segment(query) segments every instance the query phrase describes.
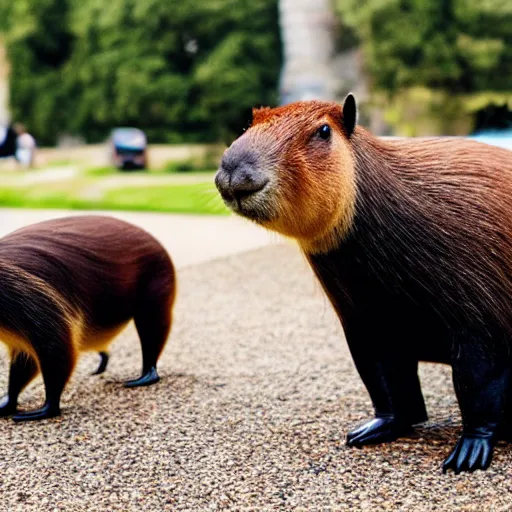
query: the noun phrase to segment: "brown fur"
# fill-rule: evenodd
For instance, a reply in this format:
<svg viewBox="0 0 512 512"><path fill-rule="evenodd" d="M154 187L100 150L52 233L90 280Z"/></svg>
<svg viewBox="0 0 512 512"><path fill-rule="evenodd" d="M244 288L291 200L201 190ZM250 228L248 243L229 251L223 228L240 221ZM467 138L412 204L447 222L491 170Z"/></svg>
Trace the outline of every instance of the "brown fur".
<svg viewBox="0 0 512 512"><path fill-rule="evenodd" d="M276 211L271 220L262 222L266 227L296 239L307 254L327 252L338 245L353 227L354 215L365 216L386 233L387 241L382 238L378 256L394 266L394 254L407 247L410 262L420 262L424 269L449 269L450 276L455 271L461 281L456 299L477 300L474 309L477 315L482 302L501 314L510 315L512 311L508 304L512 291L512 160L510 151L463 139L383 140L374 137L359 126L348 141L343 131L343 113L340 105L320 102L305 102L273 109L256 109L251 129L243 136L252 139L247 143L257 145L264 138L272 140L271 152L274 164L268 171L277 175ZM312 137L317 127L327 121L334 130L334 146L327 151ZM435 293L453 294L452 286L441 289L441 276L437 276ZM446 266L436 261L440 252L446 260ZM432 248L426 252L424 242L427 237ZM505 322L512 328L509 317Z"/></svg>
<svg viewBox="0 0 512 512"><path fill-rule="evenodd" d="M512 152L465 139L380 140L356 125L355 101L350 96L343 106L325 102L303 102L278 108L255 111L253 125L227 150L215 180L227 204L238 213L298 241L342 321L354 360L374 403L377 418L349 434L349 443L356 445L395 439L408 427L427 418L416 369L418 361L433 361L451 364L464 424L463 436L444 466L458 471L487 468L498 432L512 435ZM332 133L327 140L321 136L321 126L328 125Z"/></svg>
<svg viewBox="0 0 512 512"><path fill-rule="evenodd" d="M100 216L74 216L35 224L11 233L0 240L0 339L10 347L13 362L21 354L33 359L43 374L47 391L58 379L57 387L64 387L73 370L78 354L85 350L103 351L129 321L134 319L141 339L145 365L156 363L170 330L175 292L175 277L173 265L165 249L150 234L135 226L113 218ZM23 388L37 372L33 372L22 385Z"/></svg>
<svg viewBox="0 0 512 512"><path fill-rule="evenodd" d="M310 102L272 109L254 110L252 127L245 137L250 138L249 144L261 147L265 153L266 163L276 182L273 188L275 207L268 222L264 223L267 227L284 235L296 238L303 247L308 249L332 247L343 233L349 229L354 214L356 194L355 171L349 146L341 128L328 152L323 142L315 138L315 133L319 126L328 122L332 125L338 125L342 114L340 105L317 102ZM343 162L343 173L339 172L339 161ZM278 172L282 167L287 172Z"/></svg>

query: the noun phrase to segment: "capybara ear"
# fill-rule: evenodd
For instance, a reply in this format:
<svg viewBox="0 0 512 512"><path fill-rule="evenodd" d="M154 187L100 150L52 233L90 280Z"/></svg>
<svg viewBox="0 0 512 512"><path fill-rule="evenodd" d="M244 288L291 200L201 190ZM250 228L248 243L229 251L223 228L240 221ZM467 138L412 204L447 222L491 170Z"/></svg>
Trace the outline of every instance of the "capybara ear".
<svg viewBox="0 0 512 512"><path fill-rule="evenodd" d="M251 125L254 125L263 122L267 119L270 114L272 109L268 107L254 107L252 110L252 121Z"/></svg>
<svg viewBox="0 0 512 512"><path fill-rule="evenodd" d="M349 93L346 97L344 101L343 108L343 122L347 137L351 136L354 130L357 123L357 107L355 98L353 94Z"/></svg>

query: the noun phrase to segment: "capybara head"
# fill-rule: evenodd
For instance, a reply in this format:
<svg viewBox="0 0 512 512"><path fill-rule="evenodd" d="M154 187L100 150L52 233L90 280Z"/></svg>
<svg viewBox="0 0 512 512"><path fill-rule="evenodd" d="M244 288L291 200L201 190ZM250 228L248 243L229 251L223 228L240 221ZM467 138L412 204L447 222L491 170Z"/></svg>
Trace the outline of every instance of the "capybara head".
<svg viewBox="0 0 512 512"><path fill-rule="evenodd" d="M249 129L226 150L215 178L215 183L227 206L235 212L282 234L297 239L302 247L309 252L328 250L350 227L355 208L356 191L355 172L350 140L356 127L357 111L354 97L350 93L342 105L329 102L311 101L299 102L277 108L261 108L253 111L253 122Z"/></svg>

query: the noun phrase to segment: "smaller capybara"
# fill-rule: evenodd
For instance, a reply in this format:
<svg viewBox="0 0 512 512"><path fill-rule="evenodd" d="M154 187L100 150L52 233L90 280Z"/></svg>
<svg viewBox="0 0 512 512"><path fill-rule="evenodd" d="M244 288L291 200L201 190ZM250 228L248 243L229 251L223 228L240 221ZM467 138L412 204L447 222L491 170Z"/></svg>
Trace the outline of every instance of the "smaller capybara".
<svg viewBox="0 0 512 512"><path fill-rule="evenodd" d="M143 367L141 377L124 383L129 387L151 385L159 380L156 365L170 332L176 285L174 267L168 254L161 244L147 232L129 223L106 216L74 216L41 222L15 231L0 239L0 340L6 344L11 355L8 394L0 403L0 416L12 416L15 421L44 419L59 415L61 394L72 373L79 353L83 351L98 351L102 358L96 373L104 372L108 361L107 346L133 318L142 346ZM36 411L17 412L19 393L41 371L47 396L44 405Z"/></svg>
<svg viewBox="0 0 512 512"><path fill-rule="evenodd" d="M296 239L340 318L355 365L373 401L375 417L347 435L348 446L360 446L391 441L410 432L413 426L428 419L417 373L419 360L450 364L463 422L462 436L443 465L443 470L468 471L488 468L497 439L512 437L512 151L458 138L380 140L358 125L355 97L348 95L343 105L320 101L301 102L273 109L265 108L254 111L252 126L225 151L215 182L225 202L232 210L272 230Z"/></svg>

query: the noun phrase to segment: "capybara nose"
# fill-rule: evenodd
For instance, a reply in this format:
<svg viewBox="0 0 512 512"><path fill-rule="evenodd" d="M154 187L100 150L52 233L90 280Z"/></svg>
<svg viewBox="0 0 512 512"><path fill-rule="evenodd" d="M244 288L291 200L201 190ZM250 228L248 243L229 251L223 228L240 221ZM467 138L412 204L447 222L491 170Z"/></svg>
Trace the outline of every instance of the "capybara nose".
<svg viewBox="0 0 512 512"><path fill-rule="evenodd" d="M215 178L215 183L220 193L224 200L229 201L235 200L239 202L242 198L247 197L263 189L269 180L259 168L257 155L248 151L238 152L235 147L225 153L222 159L221 164Z"/></svg>
<svg viewBox="0 0 512 512"><path fill-rule="evenodd" d="M269 180L262 173L247 165L242 165L235 170L232 174L231 183L231 187L234 196L237 201L245 197L247 197L263 189Z"/></svg>

